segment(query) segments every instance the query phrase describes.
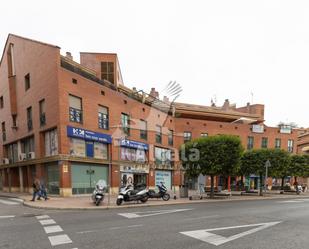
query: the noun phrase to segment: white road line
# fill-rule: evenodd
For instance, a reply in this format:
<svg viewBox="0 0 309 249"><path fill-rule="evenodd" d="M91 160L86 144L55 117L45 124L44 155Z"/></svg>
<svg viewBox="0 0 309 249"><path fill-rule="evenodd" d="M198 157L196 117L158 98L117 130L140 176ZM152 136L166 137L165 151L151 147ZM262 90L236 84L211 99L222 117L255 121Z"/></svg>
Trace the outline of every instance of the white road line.
<svg viewBox="0 0 309 249"><path fill-rule="evenodd" d="M6 216L0 216L0 219L10 218L14 218L16 216L14 215L8 215Z"/></svg>
<svg viewBox="0 0 309 249"><path fill-rule="evenodd" d="M94 230L88 230L90 231L85 231L75 232L78 234L83 234L95 232Z"/></svg>
<svg viewBox="0 0 309 249"><path fill-rule="evenodd" d="M8 201L0 199L0 203L8 205L20 205L20 203L15 202L11 201Z"/></svg>
<svg viewBox="0 0 309 249"><path fill-rule="evenodd" d="M44 229L46 233L47 234L61 232L64 230L58 225L53 225L55 226L45 226Z"/></svg>
<svg viewBox="0 0 309 249"><path fill-rule="evenodd" d="M64 235L49 236L49 238L48 236L50 242L52 246L56 246L59 245L72 243L72 240L68 237L69 236L64 234Z"/></svg>
<svg viewBox="0 0 309 249"><path fill-rule="evenodd" d="M36 217L38 220L43 219L47 219L51 218L47 215L39 215L41 216L36 216Z"/></svg>
<svg viewBox="0 0 309 249"><path fill-rule="evenodd" d="M108 229L110 230L114 230L121 229L130 228L141 227L144 225L140 224L136 224L136 225L125 226L119 227L112 227Z"/></svg>
<svg viewBox="0 0 309 249"><path fill-rule="evenodd" d="M39 220L40 224L41 222L41 225L45 226L43 225L49 225L56 224L56 222L52 219L48 219L46 220Z"/></svg>
<svg viewBox="0 0 309 249"><path fill-rule="evenodd" d="M189 218L183 219L183 221L194 220L206 219L211 218L216 218L221 216L218 215L213 215L209 216L204 216L193 218Z"/></svg>
<svg viewBox="0 0 309 249"><path fill-rule="evenodd" d="M173 209L171 210L163 210L147 211L143 212L125 213L118 213L118 215L128 218L128 219L137 218L152 216L164 214L169 214L179 212L188 211L193 209Z"/></svg>

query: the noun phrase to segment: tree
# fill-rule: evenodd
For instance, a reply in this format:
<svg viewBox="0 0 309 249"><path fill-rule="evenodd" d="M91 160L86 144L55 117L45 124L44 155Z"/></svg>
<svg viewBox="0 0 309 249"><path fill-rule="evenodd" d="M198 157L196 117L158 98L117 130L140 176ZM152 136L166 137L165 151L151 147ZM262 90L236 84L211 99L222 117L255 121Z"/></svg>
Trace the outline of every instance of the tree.
<svg viewBox="0 0 309 249"><path fill-rule="evenodd" d="M243 150L240 139L236 136L224 135L219 135L215 136L212 136L200 138L186 143L182 146L181 153L180 157L182 161L182 165L185 167L187 175L195 176L200 174L207 175L211 176L211 198L215 197L214 196L214 177L221 174L224 175L230 175L238 171L240 160Z"/></svg>
<svg viewBox="0 0 309 249"><path fill-rule="evenodd" d="M297 177L305 177L309 175L309 155L293 155L291 156L290 171L290 175L294 176L294 179L296 183L297 181Z"/></svg>
<svg viewBox="0 0 309 249"><path fill-rule="evenodd" d="M270 176L278 178L281 178L281 190L283 190L284 186L284 182L285 178L291 174L291 168L290 166L291 158L290 154L286 151L281 149L273 149L275 150L270 150L269 159L271 164L270 175Z"/></svg>
<svg viewBox="0 0 309 249"><path fill-rule="evenodd" d="M263 185L263 176L265 176L265 164L268 159L271 165L269 169L269 176L275 176L283 178L287 176L288 167L290 162L289 154L283 150L277 149L259 149L255 150L245 151L241 160L241 168L240 172L245 175L254 174L259 176L260 186L260 195L262 195Z"/></svg>

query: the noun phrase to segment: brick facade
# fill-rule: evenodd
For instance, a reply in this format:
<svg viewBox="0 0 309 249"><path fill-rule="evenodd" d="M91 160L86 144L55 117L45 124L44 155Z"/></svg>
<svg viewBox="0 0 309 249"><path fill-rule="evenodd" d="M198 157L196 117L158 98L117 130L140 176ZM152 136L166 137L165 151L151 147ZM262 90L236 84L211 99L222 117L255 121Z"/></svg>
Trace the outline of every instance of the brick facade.
<svg viewBox="0 0 309 249"><path fill-rule="evenodd" d="M80 64L73 61L70 56L61 56L59 47L35 41L14 35L9 35L4 50L0 67L0 97L3 96L4 105L0 112L0 123L5 122L5 140L1 139L0 154L0 168L3 190L21 189L29 191L35 177L42 179L52 188L56 186L57 191L64 196L74 194L73 186L78 184L83 175L74 176L79 168L87 168L90 173L92 168L105 167L110 170L112 192L117 192L122 180L123 167L131 167L136 174L135 167L143 167L147 170L143 173L139 173L148 186L155 186L156 171L167 172L171 177L171 185L177 187L183 183L184 176L179 166L178 150L184 141L183 132L192 132L192 139L200 137L202 132L209 135L224 134L238 135L246 149L249 136L254 138L253 148L261 148L263 137L268 139L268 148L274 148L276 138L281 140L281 148L288 149L288 140L293 141L293 153L296 152L297 131L293 130L289 133L282 133L278 127L268 127L264 124L264 105L248 105L244 107L237 108L226 101L222 107L209 107L178 103L171 105L166 98L163 102L152 96L157 95L154 88L151 94L146 94L135 89L128 89L123 83L117 54L81 53ZM82 157L72 156L70 143L71 139L66 132L68 126L112 136L112 144L108 145L108 159L99 159L92 157ZM125 139L146 144L150 147L146 151L147 163L138 163L121 159L121 147L119 143L121 139ZM82 123L71 122L69 114L70 105L68 100L70 95L81 98L82 107ZM155 147L173 150L174 163L170 166L158 165L155 159ZM46 131L57 130L57 154L46 156ZM20 159L24 138L34 137L34 146L35 158ZM109 82L101 78L101 62L112 62L114 66L112 71L114 82ZM108 117L109 129L98 128L98 110L99 106L108 107ZM121 126L121 116L122 112L130 116L130 136L124 135ZM9 145L16 144L18 160L5 161L9 156ZM147 139L142 139L140 135L140 120L147 120ZM39 102L45 99L45 125L40 124L40 115ZM27 121L27 109L32 106L32 119L33 127L29 132ZM156 131L158 124L162 129L162 143L156 143ZM30 74L30 88L25 91L25 78L26 74ZM254 132L253 125L259 125L265 129L261 133ZM11 43L13 47L13 62L9 61L8 55ZM173 145L169 145L168 136L170 130L173 130ZM16 114L17 127L13 127L13 114ZM15 74L10 76L10 66L13 63ZM77 191L84 187L76 187Z"/></svg>

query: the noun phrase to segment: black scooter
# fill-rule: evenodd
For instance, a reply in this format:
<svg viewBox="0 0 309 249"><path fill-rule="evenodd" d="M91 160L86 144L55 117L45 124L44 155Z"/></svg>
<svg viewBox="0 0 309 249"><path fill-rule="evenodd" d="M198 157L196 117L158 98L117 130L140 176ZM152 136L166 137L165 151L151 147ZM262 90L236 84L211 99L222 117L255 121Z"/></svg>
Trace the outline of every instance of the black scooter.
<svg viewBox="0 0 309 249"><path fill-rule="evenodd" d="M159 192L155 192L155 190L149 190L148 193L148 197L151 198L157 198L157 199L161 198L165 201L168 201L170 199L170 195L167 193L167 189L165 185L162 182L161 185L157 185L157 186L159 190Z"/></svg>

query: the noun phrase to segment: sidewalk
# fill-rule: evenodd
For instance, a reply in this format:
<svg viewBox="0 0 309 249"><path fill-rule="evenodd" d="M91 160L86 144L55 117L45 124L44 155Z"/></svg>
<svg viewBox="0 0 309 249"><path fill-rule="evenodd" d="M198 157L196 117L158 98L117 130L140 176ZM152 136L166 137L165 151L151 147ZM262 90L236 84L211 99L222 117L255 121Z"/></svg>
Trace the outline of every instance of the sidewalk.
<svg viewBox="0 0 309 249"><path fill-rule="evenodd" d="M175 200L172 198L168 201L159 200L155 199L149 199L147 203L144 204L131 202L129 203L125 203L120 206L116 206L116 200L117 196L111 196L110 201L110 205L108 205L108 196L106 196L103 202L99 207L95 206L91 200L91 196L65 197L50 197L50 199L46 201L42 200L33 202L30 201L32 197L30 194L12 193L6 193L0 192L0 197L16 197L24 200L24 205L29 207L46 209L71 210L100 210L104 209L125 208L140 207L157 206L161 206L183 204L206 203L221 202L240 201L274 199L297 198L302 198L309 197L309 193L304 193L300 195L292 194L284 194L282 195L273 193L269 193L263 197L257 196L245 196L235 195L228 198L224 198L218 197L214 199L190 200L187 198L179 198Z"/></svg>

